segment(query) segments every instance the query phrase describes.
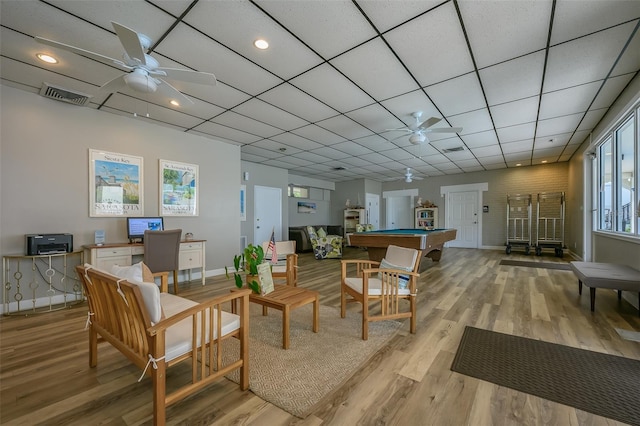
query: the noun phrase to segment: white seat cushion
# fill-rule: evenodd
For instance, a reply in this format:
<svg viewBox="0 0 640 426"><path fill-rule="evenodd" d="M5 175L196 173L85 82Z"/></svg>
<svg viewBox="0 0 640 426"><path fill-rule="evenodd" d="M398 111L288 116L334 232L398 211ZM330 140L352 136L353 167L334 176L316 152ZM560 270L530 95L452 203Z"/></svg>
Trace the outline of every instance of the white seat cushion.
<svg viewBox="0 0 640 426"><path fill-rule="evenodd" d="M390 263L399 267L409 268L414 269L416 263L418 251L414 249L402 247L391 245L389 245L387 249L386 253L384 257L388 263Z"/></svg>
<svg viewBox="0 0 640 426"><path fill-rule="evenodd" d="M372 276L368 280L368 295L373 296L378 296L382 295L382 285L380 279ZM345 284L349 287L361 294L363 294L363 279L356 277L346 277L345 280ZM399 295L410 295L409 289L403 289L401 288L397 290Z"/></svg>
<svg viewBox="0 0 640 426"><path fill-rule="evenodd" d="M170 361L192 350L192 318L189 317L168 328L165 337L165 360ZM199 304L198 303L169 293L162 293L160 296L161 304L166 316L169 317ZM240 316L222 310L222 336L226 335L240 328ZM217 312L214 310L214 339L217 339ZM200 335L200 328L198 325L198 331L197 346L201 346ZM207 329L205 335L209 334ZM208 343L208 336L205 341ZM209 315L207 310L205 315Z"/></svg>

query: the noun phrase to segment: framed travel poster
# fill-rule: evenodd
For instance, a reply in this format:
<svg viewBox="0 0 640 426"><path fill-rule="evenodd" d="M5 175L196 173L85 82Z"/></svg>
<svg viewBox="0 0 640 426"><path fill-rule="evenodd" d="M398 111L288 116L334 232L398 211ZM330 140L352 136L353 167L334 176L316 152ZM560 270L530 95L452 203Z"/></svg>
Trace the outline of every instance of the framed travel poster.
<svg viewBox="0 0 640 426"><path fill-rule="evenodd" d="M199 170L198 165L183 163L161 159L159 162L159 180L160 195L159 193L160 206L159 210L161 216L198 216L198 210L199 206L198 199L199 191L198 178Z"/></svg>
<svg viewBox="0 0 640 426"><path fill-rule="evenodd" d="M89 173L90 217L143 216L143 161L141 157L89 149Z"/></svg>

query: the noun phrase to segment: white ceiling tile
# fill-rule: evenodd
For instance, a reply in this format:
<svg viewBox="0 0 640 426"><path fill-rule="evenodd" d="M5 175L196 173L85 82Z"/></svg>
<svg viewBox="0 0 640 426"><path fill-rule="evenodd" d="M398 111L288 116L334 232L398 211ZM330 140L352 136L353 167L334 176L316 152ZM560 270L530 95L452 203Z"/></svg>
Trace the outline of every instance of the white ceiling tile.
<svg viewBox="0 0 640 426"><path fill-rule="evenodd" d="M480 70L479 73L489 105L494 105L539 95L541 88L544 64L544 52L540 51L491 66Z"/></svg>
<svg viewBox="0 0 640 426"><path fill-rule="evenodd" d="M403 160L405 160L413 157L413 154L410 153L403 149L397 148L381 151L383 155L396 161Z"/></svg>
<svg viewBox="0 0 640 426"><path fill-rule="evenodd" d="M259 99L263 100L287 111L293 112L298 116L311 122L319 121L328 118L337 114L337 112L328 106L317 100L295 87L285 83L270 90L260 95Z"/></svg>
<svg viewBox="0 0 640 426"><path fill-rule="evenodd" d="M555 44L586 35L616 25L621 22L640 17L640 4L635 0L592 0L588 1L567 1L557 2L554 14L554 26L550 43Z"/></svg>
<svg viewBox="0 0 640 426"><path fill-rule="evenodd" d="M267 139L263 139L251 144L254 146L270 150L270 151L279 152L283 155L286 153L286 155L291 155L297 153L302 150L297 147L290 145L284 144L280 142L273 140ZM285 151L281 151L284 147Z"/></svg>
<svg viewBox="0 0 640 426"><path fill-rule="evenodd" d="M358 86L376 100L382 100L395 96L399 93L404 93L412 91L419 87L384 42L379 37L331 60L332 64ZM389 84L391 80L394 84Z"/></svg>
<svg viewBox="0 0 640 426"><path fill-rule="evenodd" d="M322 62L321 58L250 2L242 0L234 1L199 1L182 20L237 53L286 80ZM265 50L258 49L253 45L254 41L261 38L268 40L269 48Z"/></svg>
<svg viewBox="0 0 640 426"><path fill-rule="evenodd" d="M597 92L602 84L602 80L591 83L543 94L540 107L539 119L542 120L552 117L562 116L581 112L585 112L593 100Z"/></svg>
<svg viewBox="0 0 640 426"><path fill-rule="evenodd" d="M332 144L332 148L339 150L348 154L352 156L357 157L373 152L372 150L365 146L351 142L343 142L333 145Z"/></svg>
<svg viewBox="0 0 640 426"><path fill-rule="evenodd" d="M490 107L491 113L496 127L499 128L505 127L511 125L522 124L531 122L535 122L538 112L538 101L539 97L535 96L503 104L495 105Z"/></svg>
<svg viewBox="0 0 640 426"><path fill-rule="evenodd" d="M346 115L358 123L376 133L381 133L390 128L397 125L398 120L379 104L373 104L366 107L355 110L345 114Z"/></svg>
<svg viewBox="0 0 640 426"><path fill-rule="evenodd" d="M358 3L365 13L380 32L384 32L411 19L416 16L427 12L443 2L440 0L402 0L402 7L398 7L398 2L394 0L383 0L379 1L362 1Z"/></svg>
<svg viewBox="0 0 640 426"><path fill-rule="evenodd" d="M234 111L265 123L271 123L273 126L283 130L291 130L308 124L308 122L302 119L297 117L290 113L266 103L258 99L254 98L234 108Z"/></svg>
<svg viewBox="0 0 640 426"><path fill-rule="evenodd" d="M594 102L589 109L609 108L615 100L619 94L633 77L635 74L625 74L621 76L611 77L607 80L597 96Z"/></svg>
<svg viewBox="0 0 640 426"><path fill-rule="evenodd" d="M604 79L612 67L628 38L634 24L630 23L555 46L550 49L549 54L543 90L549 92L577 85Z"/></svg>
<svg viewBox="0 0 640 426"><path fill-rule="evenodd" d="M325 103L332 106L340 112L345 112L365 106L373 103L373 99L328 64L323 64L290 81L290 83Z"/></svg>
<svg viewBox="0 0 640 426"><path fill-rule="evenodd" d="M501 155L497 155L495 156L478 158L478 161L486 168L491 168L488 166L497 165L501 167L504 167L505 163L504 157Z"/></svg>
<svg viewBox="0 0 640 426"><path fill-rule="evenodd" d="M321 127L337 134L347 139L354 139L366 136L371 135L371 131L360 125L346 116L341 115L318 122L317 125Z"/></svg>
<svg viewBox="0 0 640 426"><path fill-rule="evenodd" d="M249 154L258 155L265 158L269 158L272 159L280 157L280 155L279 154L256 146L250 145L246 145L242 147L242 152L248 153Z"/></svg>
<svg viewBox="0 0 640 426"><path fill-rule="evenodd" d="M413 124L415 120L411 115L414 112L421 111L424 117L434 117L441 118L441 115L436 108L423 91L421 89L382 101L381 104L403 122L397 122L388 128L396 128L405 125Z"/></svg>
<svg viewBox="0 0 640 426"><path fill-rule="evenodd" d="M635 73L638 67L638 63L640 63L640 33L636 32L634 37L626 48L622 56L614 68L612 75L614 76L629 73ZM634 0L635 4L640 8L640 3Z"/></svg>
<svg viewBox="0 0 640 426"><path fill-rule="evenodd" d="M591 110L587 112L581 122L577 129L578 130L591 130L595 128L605 114L607 110L605 109L598 109L596 110Z"/></svg>
<svg viewBox="0 0 640 426"><path fill-rule="evenodd" d="M341 151L335 149L330 147L322 147L309 152L328 158L337 160L338 159L348 158L350 155Z"/></svg>
<svg viewBox="0 0 640 426"><path fill-rule="evenodd" d="M463 1L459 2L460 11L477 65L481 68L545 48L548 35L552 6L552 1L548 0L528 1L502 1L488 0L486 1Z"/></svg>
<svg viewBox="0 0 640 426"><path fill-rule="evenodd" d="M193 129L198 132L240 143L252 143L262 138L257 136L235 129L215 123L209 122L204 122Z"/></svg>
<svg viewBox="0 0 640 426"><path fill-rule="evenodd" d="M265 123L254 120L248 116L239 114L233 111L227 111L211 120L211 122L217 123L249 133L266 138L282 133L282 130L276 128Z"/></svg>
<svg viewBox="0 0 640 426"><path fill-rule="evenodd" d="M319 143L299 135L288 132L271 137L272 140L288 145L300 150L307 150L316 149L322 147L323 145Z"/></svg>
<svg viewBox="0 0 640 426"><path fill-rule="evenodd" d="M508 154L521 153L525 152L527 153L531 153L533 146L533 139L526 141L522 141L507 143L502 143L502 150L505 155Z"/></svg>
<svg viewBox="0 0 640 426"><path fill-rule="evenodd" d="M487 131L481 132L473 134L469 134L462 137L465 144L470 148L474 148L496 144L498 144L498 140L496 134L494 130L489 130Z"/></svg>
<svg viewBox="0 0 640 426"><path fill-rule="evenodd" d="M425 89L432 101L445 116L453 115L471 111L482 108L486 106L485 100L477 77L475 73L470 73L463 76L430 86Z"/></svg>
<svg viewBox="0 0 640 426"><path fill-rule="evenodd" d="M314 124L313 124L295 129L292 133L299 135L306 138L317 142L323 145L331 145L336 144L342 142L346 140L346 138L339 135Z"/></svg>
<svg viewBox="0 0 640 426"><path fill-rule="evenodd" d="M534 122L511 126L500 128L496 130L501 143L505 143L524 140L529 139L533 140L535 129L536 123Z"/></svg>
<svg viewBox="0 0 640 426"><path fill-rule="evenodd" d="M396 145L392 143L380 136L373 134L365 137L353 139L353 142L364 146L376 152L385 151L391 149L396 148Z"/></svg>
<svg viewBox="0 0 640 426"><path fill-rule="evenodd" d="M538 121L538 126L536 132L536 137L550 136L573 132L582 118L583 114L574 114L572 115L564 116L542 120Z"/></svg>
<svg viewBox="0 0 640 426"><path fill-rule="evenodd" d="M213 73L218 80L235 88L241 88L244 92L255 95L265 91L281 83L280 79L244 58L232 52L221 45L184 24L178 24L157 47L157 53L170 57L181 63L188 63L193 70Z"/></svg>
<svg viewBox="0 0 640 426"><path fill-rule="evenodd" d="M403 62L407 65L422 87L427 86L460 75L473 71L473 65L461 27L453 3L447 3L432 11L415 19L400 27L387 32L384 36Z"/></svg>
<svg viewBox="0 0 640 426"><path fill-rule="evenodd" d="M492 129L493 127L490 117L486 108L481 110L479 110L461 114L455 116L449 117L450 124L454 127L463 127L461 134L467 134L480 132Z"/></svg>
<svg viewBox="0 0 640 426"><path fill-rule="evenodd" d="M500 145L495 145L473 148L472 151L475 156L479 158L485 157L489 157L502 155L502 150Z"/></svg>
<svg viewBox="0 0 640 426"><path fill-rule="evenodd" d="M378 35L351 1L339 0L333 0L329 2L313 1L266 1L260 0L256 3L263 8L279 22L292 31L306 44L325 58L328 59Z"/></svg>

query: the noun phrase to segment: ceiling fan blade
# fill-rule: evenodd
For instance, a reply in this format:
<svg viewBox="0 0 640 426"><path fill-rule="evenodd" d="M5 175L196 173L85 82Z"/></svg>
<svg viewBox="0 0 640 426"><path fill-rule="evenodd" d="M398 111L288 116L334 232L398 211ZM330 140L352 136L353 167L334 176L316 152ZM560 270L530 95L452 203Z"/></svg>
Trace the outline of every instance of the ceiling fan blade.
<svg viewBox="0 0 640 426"><path fill-rule="evenodd" d="M124 75L115 78L104 84L99 90L105 93L114 93L126 87L127 87L126 83L124 79Z"/></svg>
<svg viewBox="0 0 640 426"><path fill-rule="evenodd" d="M204 85L215 86L217 82L215 75L211 73L194 71L185 69L164 68L160 67L153 71L152 74L155 74L155 71L162 71L166 77L175 80Z"/></svg>
<svg viewBox="0 0 640 426"><path fill-rule="evenodd" d="M413 131L405 127L401 128L387 129L384 130L387 131L401 131L409 133L412 133Z"/></svg>
<svg viewBox="0 0 640 426"><path fill-rule="evenodd" d="M435 133L458 133L462 132L463 128L461 127L452 127L450 128L444 128L428 129L428 132Z"/></svg>
<svg viewBox="0 0 640 426"><path fill-rule="evenodd" d="M133 30L115 22L111 23L117 35L129 58L140 63L141 64L146 65L145 53L143 49L137 32Z"/></svg>
<svg viewBox="0 0 640 426"><path fill-rule="evenodd" d="M187 103L191 104L195 103L191 99L183 94L170 84L162 79L157 79L161 82L158 86L158 92L164 96L170 99L175 99L181 104Z"/></svg>
<svg viewBox="0 0 640 426"><path fill-rule="evenodd" d="M79 55L84 56L109 65L114 65L124 70L129 70L133 69L122 62L122 61L76 47L62 43L47 39L35 36L35 40L39 43L62 49Z"/></svg>
<svg viewBox="0 0 640 426"><path fill-rule="evenodd" d="M436 124L442 120L442 119L434 117L432 117L419 124L418 128L426 129Z"/></svg>

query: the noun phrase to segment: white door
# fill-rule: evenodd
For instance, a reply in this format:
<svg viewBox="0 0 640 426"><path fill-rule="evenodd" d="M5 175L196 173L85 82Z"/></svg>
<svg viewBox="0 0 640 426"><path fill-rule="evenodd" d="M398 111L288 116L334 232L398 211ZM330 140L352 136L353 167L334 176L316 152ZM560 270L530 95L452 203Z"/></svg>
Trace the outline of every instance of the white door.
<svg viewBox="0 0 640 426"><path fill-rule="evenodd" d="M413 196L395 196L386 198L387 202L386 215L387 218L386 229L401 229L414 228L413 211Z"/></svg>
<svg viewBox="0 0 640 426"><path fill-rule="evenodd" d="M366 193L365 198L366 211L367 219L366 223L373 225L374 230L379 230L380 205L379 207L380 199L379 194Z"/></svg>
<svg viewBox="0 0 640 426"><path fill-rule="evenodd" d="M452 241L447 244L449 247L478 248L478 233L479 229L478 220L478 191L466 191L464 192L450 192L446 208L448 219L448 228L453 228L457 229L457 233L456 240Z"/></svg>
<svg viewBox="0 0 640 426"><path fill-rule="evenodd" d="M254 186L254 235L253 244L258 245L270 239L272 230L275 230L275 237L276 241L282 241L282 192L281 188L258 186Z"/></svg>

